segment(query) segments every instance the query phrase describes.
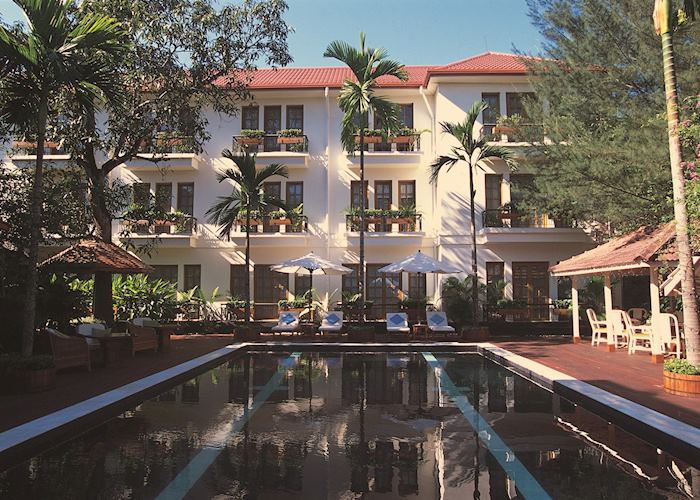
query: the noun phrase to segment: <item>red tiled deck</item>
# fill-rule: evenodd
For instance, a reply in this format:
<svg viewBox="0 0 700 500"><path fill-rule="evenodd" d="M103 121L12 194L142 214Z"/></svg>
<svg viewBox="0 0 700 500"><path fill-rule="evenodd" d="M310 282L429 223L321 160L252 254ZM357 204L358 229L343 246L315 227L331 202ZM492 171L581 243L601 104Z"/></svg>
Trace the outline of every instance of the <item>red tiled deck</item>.
<svg viewBox="0 0 700 500"><path fill-rule="evenodd" d="M598 387L692 425L700 429L700 398L677 396L664 392L663 385L662 365L652 363L648 354L629 355L622 349L608 354L603 347L593 347L583 339L581 344L573 344L570 337L540 337L514 340L493 340L494 344Z"/></svg>

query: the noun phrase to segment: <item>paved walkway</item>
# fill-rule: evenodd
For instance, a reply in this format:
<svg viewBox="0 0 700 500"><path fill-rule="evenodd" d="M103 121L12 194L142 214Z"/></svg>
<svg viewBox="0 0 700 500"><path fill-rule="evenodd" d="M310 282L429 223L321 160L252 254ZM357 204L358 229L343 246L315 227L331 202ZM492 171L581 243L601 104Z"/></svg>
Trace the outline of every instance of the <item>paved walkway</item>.
<svg viewBox="0 0 700 500"><path fill-rule="evenodd" d="M573 344L570 337L542 337L508 340L491 339L494 344L613 393L700 428L700 398L677 396L665 392L663 388L663 365L653 364L648 353L638 353L632 356L622 349L608 354L604 347L593 347L587 342Z"/></svg>

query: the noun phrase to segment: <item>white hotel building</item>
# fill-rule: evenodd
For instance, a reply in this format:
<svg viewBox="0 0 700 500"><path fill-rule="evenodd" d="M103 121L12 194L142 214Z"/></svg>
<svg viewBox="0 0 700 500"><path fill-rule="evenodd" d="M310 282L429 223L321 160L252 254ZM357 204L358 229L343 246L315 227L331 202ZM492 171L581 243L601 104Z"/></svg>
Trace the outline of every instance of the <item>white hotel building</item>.
<svg viewBox="0 0 700 500"><path fill-rule="evenodd" d="M308 278L271 272L270 265L311 252L351 267L358 263L359 235L347 222L345 210L360 203L359 155L348 155L339 142L342 114L337 105L338 92L349 71L341 67L258 69L250 85L254 100L244 103L238 116L209 115L211 139L202 154L174 153L158 165L142 160L132 160L111 174L127 183L141 183L140 193L148 189L158 200L171 200L169 207L189 213L197 220L190 231L177 233L174 228L158 227L130 235L135 240L160 239L155 251L144 259L155 268L158 277L176 281L182 290L198 285L208 294L217 286L222 294L243 295L245 234L238 226L226 240L217 237L218 228L208 223L205 214L219 196L230 193L231 185L217 183L215 172L232 164L220 156L224 148L236 150L242 129L264 129L268 136L257 149L257 164L280 163L287 165L290 178L273 179L265 188L293 205L302 202L307 224L293 232L290 226L260 225L251 235L251 283L257 319L277 316L277 301L308 286ZM394 79L381 81L380 93L400 106L404 125L424 131L414 144L371 144L365 156L368 207L388 209L413 204L421 214L414 224L370 223L366 235L367 297L374 301L372 316L379 317L396 308L399 288L410 296L426 295L437 298L440 278L435 276L379 275L376 269L419 250L468 271L471 267L471 245L467 167L461 164L442 174L436 187L429 182L430 164L439 154L448 152L453 139L440 132L440 121L462 121L468 108L477 100L486 100L494 111L480 120L488 132L495 123L496 114L521 114L521 95L532 91L524 65L513 55L489 52L443 66L407 66L408 80L403 82ZM531 180L530 173L510 171L501 161L476 174L476 219L479 273L482 280L505 279L507 296L541 304L557 297L557 279L549 276L548 266L592 247L591 239L583 230L564 227L546 216L505 218L499 209L511 201L511 185ZM314 288L321 294L330 294L332 303L340 300L341 292L357 286L355 275L339 277L314 276ZM300 128L309 141L301 149L279 144L275 134L281 129ZM502 145L521 152L528 145L514 142L504 135L496 137ZM122 229L114 222L115 237Z"/></svg>

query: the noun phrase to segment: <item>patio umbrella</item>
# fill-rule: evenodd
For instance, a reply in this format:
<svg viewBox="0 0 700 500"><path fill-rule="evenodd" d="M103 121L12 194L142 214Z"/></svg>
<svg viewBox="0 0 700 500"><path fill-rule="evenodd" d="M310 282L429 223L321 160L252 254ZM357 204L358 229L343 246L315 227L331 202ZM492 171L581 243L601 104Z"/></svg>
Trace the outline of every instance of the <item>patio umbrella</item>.
<svg viewBox="0 0 700 500"><path fill-rule="evenodd" d="M309 289L312 290L313 277L314 271L320 274L333 275L351 274L352 270L339 264L331 262L316 255L312 251L310 253L302 257L285 261L279 264L270 266L273 271L281 272L287 274L308 273L310 277L310 285ZM312 301L311 294L309 294L309 309L310 313Z"/></svg>
<svg viewBox="0 0 700 500"><path fill-rule="evenodd" d="M381 273L399 273L404 272L420 274L425 274L429 273L436 274L452 274L462 272L459 268L439 261L425 254L418 250L415 254L383 267L377 271Z"/></svg>

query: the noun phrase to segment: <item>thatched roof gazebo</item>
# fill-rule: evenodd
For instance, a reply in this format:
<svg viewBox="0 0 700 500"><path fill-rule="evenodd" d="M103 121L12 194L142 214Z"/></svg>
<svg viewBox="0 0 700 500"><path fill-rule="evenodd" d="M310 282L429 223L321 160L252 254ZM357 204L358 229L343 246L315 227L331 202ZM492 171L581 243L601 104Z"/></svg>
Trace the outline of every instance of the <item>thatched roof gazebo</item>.
<svg viewBox="0 0 700 500"><path fill-rule="evenodd" d="M660 288L658 271L661 266L675 265L677 261L675 246L675 222L671 222L655 227L644 226L581 254L574 256L551 267L550 271L553 276L571 276L572 284L573 332L573 342L580 342L578 287L577 277L603 276L606 317L610 318L613 307L611 278L612 274L627 275L649 274L650 278L651 313L652 319L660 313ZM614 349L614 344L607 344L610 350Z"/></svg>
<svg viewBox="0 0 700 500"><path fill-rule="evenodd" d="M58 272L92 274L100 272L119 274L130 274L151 273L153 268L134 255L114 244L95 239L84 239L79 242L41 262L38 268Z"/></svg>

